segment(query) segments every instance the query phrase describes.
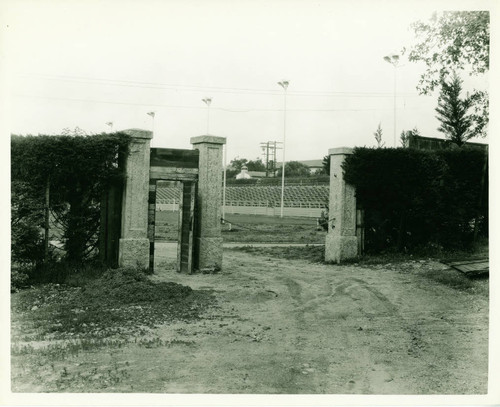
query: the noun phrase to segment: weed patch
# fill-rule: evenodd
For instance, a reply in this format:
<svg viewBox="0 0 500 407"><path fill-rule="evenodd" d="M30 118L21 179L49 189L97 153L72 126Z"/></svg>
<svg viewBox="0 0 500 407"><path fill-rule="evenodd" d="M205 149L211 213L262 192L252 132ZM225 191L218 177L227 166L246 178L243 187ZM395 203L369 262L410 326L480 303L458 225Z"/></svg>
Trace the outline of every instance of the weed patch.
<svg viewBox="0 0 500 407"><path fill-rule="evenodd" d="M260 256L268 256L280 259L299 260L304 260L313 263L324 263L324 246L314 246L306 245L308 246L296 247L292 246L286 247L281 246L273 247L257 247L247 246L232 248L230 250L244 251L243 252Z"/></svg>
<svg viewBox="0 0 500 407"><path fill-rule="evenodd" d="M125 342L134 335L143 335L158 325L177 320L189 321L199 319L201 314L216 301L210 292L193 290L189 287L169 282L154 283L139 270L118 269L105 272L101 277L88 282L80 288L56 284L48 284L19 292L12 302L14 323L22 327L22 333L16 334L21 329L13 330L13 343L28 339L41 341L46 340L52 341L63 340L68 342L46 346L43 351L49 356L62 356L109 345L116 346ZM21 346L13 348L13 354L30 354L31 348Z"/></svg>
<svg viewBox="0 0 500 407"><path fill-rule="evenodd" d="M316 243L324 243L326 233L323 231L318 231L314 225L306 224L302 225L298 224L262 224L256 223L243 225L237 224L232 224L231 230L223 229L222 236L225 242L236 242L267 243L271 242L294 243L303 243L307 244Z"/></svg>

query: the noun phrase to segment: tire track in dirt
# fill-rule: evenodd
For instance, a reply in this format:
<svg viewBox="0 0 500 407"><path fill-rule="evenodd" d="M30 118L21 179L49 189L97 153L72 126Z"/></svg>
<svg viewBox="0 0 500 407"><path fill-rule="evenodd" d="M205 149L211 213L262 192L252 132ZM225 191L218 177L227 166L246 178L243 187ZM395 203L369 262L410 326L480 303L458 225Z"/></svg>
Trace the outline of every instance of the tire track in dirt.
<svg viewBox="0 0 500 407"><path fill-rule="evenodd" d="M328 372L338 379L349 393L367 394L377 391L390 393L394 392L393 387L394 375L390 368L381 363L377 363L371 355L371 346L360 326L356 328L352 324L376 327L378 315L383 315L385 320L390 318L397 329L391 333L401 340L411 356L421 356L422 338L417 325L408 323L400 313L398 307L394 304L379 290L360 278L330 274L316 275L309 264L308 275L293 278L280 276L278 280L284 284L288 290L294 306L293 316L298 334L294 342L296 349L304 354L295 356L296 365L308 360L305 355L317 349L317 344L310 343L311 334L317 329L316 335L323 339L329 338L340 344L349 356L342 357L349 366L348 372L338 377L337 372L331 370L338 370L338 358L332 354L324 353L322 361L318 367L320 372L326 373L320 383L316 383L316 387L327 389L332 385L328 381ZM316 316L327 322L321 327L311 327L310 321ZM318 290L318 286L327 287L329 289Z"/></svg>

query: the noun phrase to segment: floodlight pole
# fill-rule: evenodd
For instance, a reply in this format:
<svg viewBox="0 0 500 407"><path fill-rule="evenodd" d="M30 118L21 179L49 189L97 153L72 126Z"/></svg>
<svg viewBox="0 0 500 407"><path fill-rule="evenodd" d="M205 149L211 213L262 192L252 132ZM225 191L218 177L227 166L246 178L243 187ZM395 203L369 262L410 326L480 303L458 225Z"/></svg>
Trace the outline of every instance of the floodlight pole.
<svg viewBox="0 0 500 407"><path fill-rule="evenodd" d="M286 112L287 92L287 88L290 81L284 80L278 83L284 90L284 117L283 140L283 146L282 177L281 200L280 218L283 218L284 204L284 191L285 169L285 151L286 129Z"/></svg>
<svg viewBox="0 0 500 407"><path fill-rule="evenodd" d="M394 84L393 107L393 111L394 141L394 146L396 149L397 143L396 120L396 100L397 78L397 73L396 75L398 65L399 63L399 55L395 54L391 54L393 55L384 56L384 60L389 63L393 65L394 69Z"/></svg>
<svg viewBox="0 0 500 407"><path fill-rule="evenodd" d="M209 133L209 121L210 109L210 105L212 101L212 99L210 98L205 98L201 100L207 105L207 136Z"/></svg>
<svg viewBox="0 0 500 407"><path fill-rule="evenodd" d="M155 112L153 111L149 112L148 111L147 115L151 116L152 120L152 133L154 136L154 126Z"/></svg>
<svg viewBox="0 0 500 407"><path fill-rule="evenodd" d="M106 125L110 127L110 133L114 132L113 131L113 122L106 122Z"/></svg>

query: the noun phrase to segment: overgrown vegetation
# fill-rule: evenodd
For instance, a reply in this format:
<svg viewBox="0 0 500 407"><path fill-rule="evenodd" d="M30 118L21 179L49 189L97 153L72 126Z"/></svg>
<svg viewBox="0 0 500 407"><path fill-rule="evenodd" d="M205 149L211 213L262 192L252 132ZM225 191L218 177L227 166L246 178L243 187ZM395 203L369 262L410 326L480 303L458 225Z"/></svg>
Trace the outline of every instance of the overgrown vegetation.
<svg viewBox="0 0 500 407"><path fill-rule="evenodd" d="M420 133L416 126L411 130L407 130L405 131L403 130L400 135L400 139L401 147L404 148L408 148L409 146L411 136L412 137L419 137Z"/></svg>
<svg viewBox="0 0 500 407"><path fill-rule="evenodd" d="M324 255L325 248L322 246L307 245L305 246L289 246L281 247L277 246L273 247L259 247L245 246L232 249L233 250L242 251L246 253L254 254L263 257L267 256L281 259L292 260L301 260L313 263L323 263L325 254Z"/></svg>
<svg viewBox="0 0 500 407"><path fill-rule="evenodd" d="M377 143L377 148L381 148L384 147L385 143L386 142L382 142L382 140L383 132L381 127L381 123L379 123L377 128L375 132L374 133L374 137Z"/></svg>
<svg viewBox="0 0 500 407"><path fill-rule="evenodd" d="M129 137L125 134L118 133L87 136L72 136L68 135L54 136L11 136L11 220L12 242L11 248L13 268L22 273L26 272L31 277L40 276L44 266L59 259L75 264L80 264L95 257L98 251L98 243L100 220L100 205L104 194L114 185L119 185L123 180L123 169L120 162L126 153ZM52 238L62 242L62 247L48 245ZM47 271L53 268L45 267Z"/></svg>
<svg viewBox="0 0 500 407"><path fill-rule="evenodd" d="M462 86L462 81L455 73L448 82L444 78L441 82L441 90L438 102L438 107L435 109L438 115L435 117L441 122L438 130L444 134L446 138L461 147L467 140L476 135L473 128L473 120L472 116L468 111L472 104L472 99L468 96L461 98Z"/></svg>
<svg viewBox="0 0 500 407"><path fill-rule="evenodd" d="M313 224L281 224L271 223L267 224L261 223L245 224L231 223L231 230L228 225L223 228L222 233L224 242L229 243L233 242L242 243L305 243L303 244L319 243L324 244L325 232L319 229Z"/></svg>
<svg viewBox="0 0 500 407"><path fill-rule="evenodd" d="M80 279L67 280L73 284L48 284L20 292L12 304L13 310L21 314L28 312L31 323L31 331L24 340L66 339L107 338L121 337L125 339L130 336L143 333L159 324L175 320L190 320L199 318L200 313L215 302L210 292L193 290L189 287L170 282L153 282L139 269L115 269L106 271L98 277L90 278L82 274Z"/></svg>
<svg viewBox="0 0 500 407"><path fill-rule="evenodd" d="M347 182L355 186L358 206L365 210L365 247L368 252L379 252L389 250L408 252L424 247L428 250L445 249L469 249L478 236L488 236L488 182L487 157L483 151L471 148L466 148L435 151L425 151L410 149L379 149L357 148L352 155L348 156L344 164L345 178Z"/></svg>

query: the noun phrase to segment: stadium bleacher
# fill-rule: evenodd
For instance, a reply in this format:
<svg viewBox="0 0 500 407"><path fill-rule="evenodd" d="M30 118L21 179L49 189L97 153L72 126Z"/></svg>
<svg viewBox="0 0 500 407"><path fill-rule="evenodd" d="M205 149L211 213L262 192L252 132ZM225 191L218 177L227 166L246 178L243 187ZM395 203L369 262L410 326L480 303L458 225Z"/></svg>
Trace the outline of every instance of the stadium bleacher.
<svg viewBox="0 0 500 407"><path fill-rule="evenodd" d="M235 187L226 186L226 205L241 206L262 206L275 207L280 206L281 200L281 186L260 186L251 185ZM329 185L290 185L285 187L284 194L284 207L299 207L303 206L324 207L328 204L329 194ZM157 189L157 203L161 204L166 203L179 202L180 190L178 187L169 187L159 185Z"/></svg>

